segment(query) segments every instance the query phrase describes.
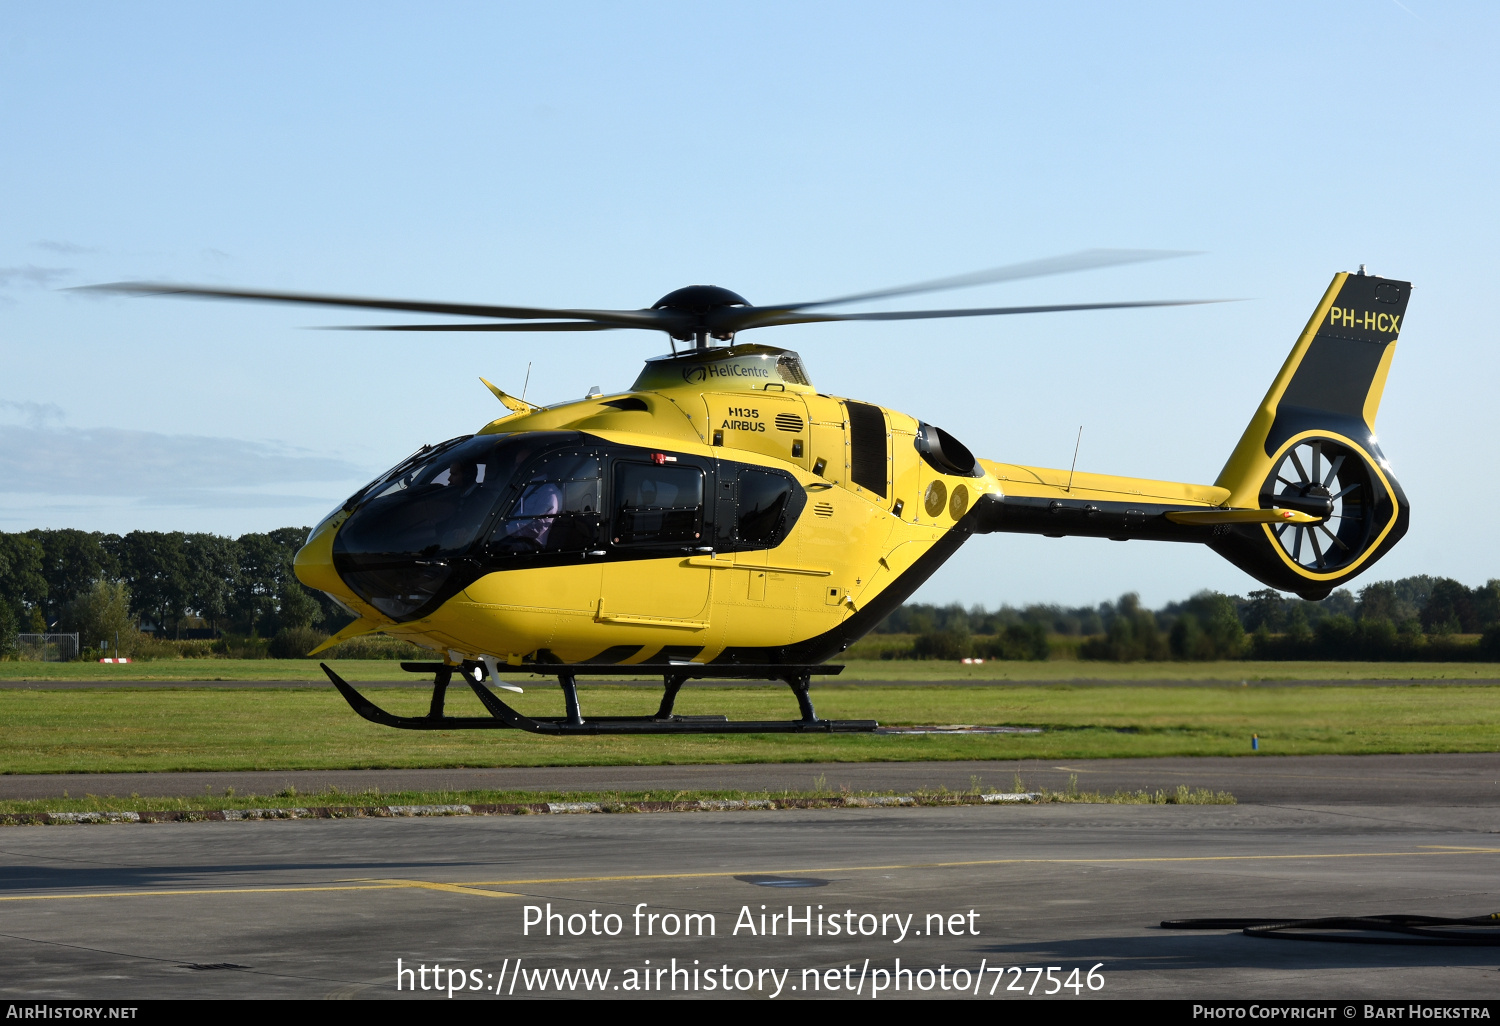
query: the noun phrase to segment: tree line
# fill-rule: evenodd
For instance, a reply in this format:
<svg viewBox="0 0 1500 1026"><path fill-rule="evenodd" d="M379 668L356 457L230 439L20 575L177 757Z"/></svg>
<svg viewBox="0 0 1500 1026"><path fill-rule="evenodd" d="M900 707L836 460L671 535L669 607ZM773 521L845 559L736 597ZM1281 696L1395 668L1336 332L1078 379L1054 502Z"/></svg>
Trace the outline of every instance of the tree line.
<svg viewBox="0 0 1500 1026"><path fill-rule="evenodd" d="M1096 606L1069 607L1043 604L989 610L982 606L906 604L878 626L866 647L883 658L1048 658L1058 648L1084 658L1120 661L1237 659L1500 660L1500 579L1472 589L1455 580L1422 575L1372 583L1355 592L1340 588L1321 601L1308 601L1265 588L1242 596L1205 591L1153 611L1144 607L1134 592ZM878 635L898 635L883 645Z"/></svg>
<svg viewBox="0 0 1500 1026"><path fill-rule="evenodd" d="M67 529L0 533L0 656L14 649L16 633L79 632L81 648L92 651L121 635L121 652L144 646L143 629L154 640L206 635L267 639L317 628L330 633L353 619L327 597L302 585L293 575L292 560L308 534L308 528L286 527L236 538L204 533L138 531L123 535Z"/></svg>

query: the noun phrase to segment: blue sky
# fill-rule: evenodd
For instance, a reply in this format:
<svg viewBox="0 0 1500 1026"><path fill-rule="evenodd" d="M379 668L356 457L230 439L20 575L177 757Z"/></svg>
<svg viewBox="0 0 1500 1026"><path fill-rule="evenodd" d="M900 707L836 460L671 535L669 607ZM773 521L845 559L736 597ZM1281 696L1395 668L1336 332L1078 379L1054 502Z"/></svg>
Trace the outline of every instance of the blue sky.
<svg viewBox="0 0 1500 1026"><path fill-rule="evenodd" d="M1358 266L1417 284L1379 423L1381 441L1413 503L1412 532L1369 576L1441 573L1474 584L1500 574L1496 320L1499 7L1403 0L1321 4L481 4L3 5L0 43L0 526L243 531L314 522L364 479L423 443L474 430L498 409L477 375L517 391L531 362L530 398L544 403L625 386L665 341L646 333L469 337L318 332L307 327L360 321L334 311L78 295L67 286L139 278L478 302L636 308L685 283L716 282L759 302L810 299L1099 246L1199 250L1197 257L950 294L943 305L1239 297L1223 306L948 322L804 326L758 336L800 351L820 389L889 405L945 427L986 458L1066 466L1082 423L1081 470L1211 482L1332 274ZM992 536L974 540L918 596L931 601L1084 603L1136 589L1153 605L1204 587L1243 592L1254 582L1199 547Z"/></svg>

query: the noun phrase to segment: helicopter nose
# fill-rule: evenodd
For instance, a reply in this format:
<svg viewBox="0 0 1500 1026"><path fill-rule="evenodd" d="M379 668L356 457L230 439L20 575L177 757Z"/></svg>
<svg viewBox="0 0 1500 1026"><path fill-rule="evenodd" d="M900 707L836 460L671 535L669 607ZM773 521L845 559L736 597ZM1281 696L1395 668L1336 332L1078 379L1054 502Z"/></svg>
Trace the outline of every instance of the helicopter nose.
<svg viewBox="0 0 1500 1026"><path fill-rule="evenodd" d="M339 527L347 518L347 514L341 513L324 521L310 535L306 542L294 557L293 567L296 577L306 586L346 601L354 597L351 591L338 575L333 564L332 546Z"/></svg>

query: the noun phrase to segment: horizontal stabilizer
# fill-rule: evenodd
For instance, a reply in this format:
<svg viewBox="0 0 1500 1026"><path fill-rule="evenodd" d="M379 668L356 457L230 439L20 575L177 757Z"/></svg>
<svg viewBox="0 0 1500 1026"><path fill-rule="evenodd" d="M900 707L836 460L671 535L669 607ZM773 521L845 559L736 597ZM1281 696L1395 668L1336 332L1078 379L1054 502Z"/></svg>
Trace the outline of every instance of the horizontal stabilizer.
<svg viewBox="0 0 1500 1026"><path fill-rule="evenodd" d="M1302 524L1316 523L1320 519L1306 513L1288 509L1272 508L1268 509L1230 509L1171 511L1165 514L1166 518L1174 523L1197 525L1240 524L1279 524L1283 523Z"/></svg>

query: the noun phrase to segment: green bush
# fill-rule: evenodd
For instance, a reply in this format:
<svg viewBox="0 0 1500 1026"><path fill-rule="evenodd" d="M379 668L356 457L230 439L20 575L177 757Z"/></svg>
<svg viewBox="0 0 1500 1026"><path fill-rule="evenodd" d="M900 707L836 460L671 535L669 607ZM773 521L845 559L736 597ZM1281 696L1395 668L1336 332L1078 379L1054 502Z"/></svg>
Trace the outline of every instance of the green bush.
<svg viewBox="0 0 1500 1026"><path fill-rule="evenodd" d="M15 657L17 650L17 623L15 615L8 603L0 599L0 658L8 659Z"/></svg>
<svg viewBox="0 0 1500 1026"><path fill-rule="evenodd" d="M328 635L307 626L283 627L270 641L267 650L270 657L280 659L292 659L307 658L310 651L327 640Z"/></svg>
<svg viewBox="0 0 1500 1026"><path fill-rule="evenodd" d="M269 658L269 638L249 637L237 635L226 635L212 642L213 652L220 657L238 659L262 659Z"/></svg>
<svg viewBox="0 0 1500 1026"><path fill-rule="evenodd" d="M371 634L350 639L321 654L319 658L332 659L432 660L435 656L434 652L401 639L380 634Z"/></svg>
<svg viewBox="0 0 1500 1026"><path fill-rule="evenodd" d="M924 632L918 635L913 644L913 655L919 659L958 660L970 656L973 647L971 637L966 631L950 630Z"/></svg>
<svg viewBox="0 0 1500 1026"><path fill-rule="evenodd" d="M132 630L127 633L122 632L120 639L120 652L135 661L143 662L192 658L207 658L214 654L212 650L213 642L205 641L176 641L169 639L158 639L149 634Z"/></svg>

